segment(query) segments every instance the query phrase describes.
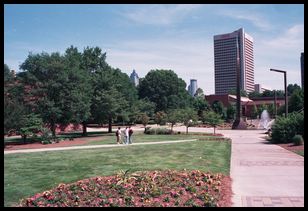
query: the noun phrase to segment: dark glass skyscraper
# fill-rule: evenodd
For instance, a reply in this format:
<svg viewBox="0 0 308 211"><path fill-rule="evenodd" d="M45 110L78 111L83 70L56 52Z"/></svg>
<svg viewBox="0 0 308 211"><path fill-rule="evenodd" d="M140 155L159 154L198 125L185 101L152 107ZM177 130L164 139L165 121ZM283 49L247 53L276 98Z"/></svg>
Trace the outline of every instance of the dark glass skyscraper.
<svg viewBox="0 0 308 211"><path fill-rule="evenodd" d="M238 30L231 33L218 35L214 35L214 47L215 89L215 94L227 94L231 89L236 90L236 75L237 53L239 47L240 71L240 87L248 93L254 91L254 69L253 46L253 38L243 31L245 30L241 28Z"/></svg>

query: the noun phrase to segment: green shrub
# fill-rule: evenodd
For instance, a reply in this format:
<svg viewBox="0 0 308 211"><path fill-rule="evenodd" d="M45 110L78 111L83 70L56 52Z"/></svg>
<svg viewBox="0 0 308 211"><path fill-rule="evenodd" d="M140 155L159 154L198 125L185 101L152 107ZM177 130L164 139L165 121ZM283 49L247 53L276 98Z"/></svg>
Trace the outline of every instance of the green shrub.
<svg viewBox="0 0 308 211"><path fill-rule="evenodd" d="M164 128L154 128L146 127L144 134L145 132L145 134L154 135L154 134L161 135L167 135L172 133L170 129Z"/></svg>
<svg viewBox="0 0 308 211"><path fill-rule="evenodd" d="M167 135L165 134L171 134L171 130L166 128L156 128L156 132L154 133L159 134Z"/></svg>
<svg viewBox="0 0 308 211"><path fill-rule="evenodd" d="M42 131L41 140L42 140L41 143L43 144L47 144L51 143L53 137L52 136L51 130L47 128L42 128L41 133Z"/></svg>
<svg viewBox="0 0 308 211"><path fill-rule="evenodd" d="M292 140L294 144L294 145L299 146L299 145L303 145L304 143L303 137L300 135L295 135L292 139Z"/></svg>
<svg viewBox="0 0 308 211"><path fill-rule="evenodd" d="M297 134L304 135L304 117L303 113L297 113L293 112L295 113L290 113L288 117L287 118L283 117L278 117L272 127L272 135L271 133L272 139L270 140L274 143L290 143L292 142L292 138Z"/></svg>

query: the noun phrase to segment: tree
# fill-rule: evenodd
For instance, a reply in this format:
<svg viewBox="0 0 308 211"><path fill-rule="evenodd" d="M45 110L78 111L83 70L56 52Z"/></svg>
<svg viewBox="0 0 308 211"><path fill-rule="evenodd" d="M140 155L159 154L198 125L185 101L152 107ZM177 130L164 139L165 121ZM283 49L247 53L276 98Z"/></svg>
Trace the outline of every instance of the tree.
<svg viewBox="0 0 308 211"><path fill-rule="evenodd" d="M293 112L297 112L304 108L304 95L302 90L300 89L296 89L292 94L288 102L288 111L289 113Z"/></svg>
<svg viewBox="0 0 308 211"><path fill-rule="evenodd" d="M257 106L254 104L252 108L251 114L251 118L256 119L258 117L258 113Z"/></svg>
<svg viewBox="0 0 308 211"><path fill-rule="evenodd" d="M192 104L193 108L197 111L199 117L201 118L201 117L203 113L204 112L210 110L210 106L206 100L202 97L194 97L196 98L192 98Z"/></svg>
<svg viewBox="0 0 308 211"><path fill-rule="evenodd" d="M217 100L213 102L212 105L212 110L216 113L222 116L222 118L225 118L226 117L225 110L225 109L222 102Z"/></svg>
<svg viewBox="0 0 308 211"><path fill-rule="evenodd" d="M78 52L78 49L72 46L66 50L64 57L65 57L66 69L68 73L68 78L67 82L63 86L63 90L61 93L64 100L65 105L61 106L67 109L66 115L62 115L62 122L64 123L68 121L74 123L83 125L83 136L87 136L86 125L86 121L91 117L90 109L92 96L93 94L92 89L91 76L88 71L82 67L82 54Z"/></svg>
<svg viewBox="0 0 308 211"><path fill-rule="evenodd" d="M27 109L24 104L23 99L23 87L17 80L13 75L12 70L11 72L9 68L5 63L4 66L4 134L11 134L11 132L15 132L20 130L21 124L21 119L22 115L26 114L27 110Z"/></svg>
<svg viewBox="0 0 308 211"><path fill-rule="evenodd" d="M184 108L189 106L189 95L186 89L186 84L184 80L178 77L176 73L171 70L151 70L140 82L138 89L139 97L142 99L147 98L156 105L155 112L162 111L166 112L167 110L171 109Z"/></svg>
<svg viewBox="0 0 308 211"><path fill-rule="evenodd" d="M148 123L149 122L149 118L146 113L141 113L140 115L139 113L139 118L138 118L140 122L141 122L145 129L146 132L146 126Z"/></svg>
<svg viewBox="0 0 308 211"><path fill-rule="evenodd" d="M191 127L192 126L197 122L198 118L196 111L192 110L194 109L189 108L187 109L182 109L181 113L182 115L182 117L181 118L184 123L184 124L186 127L186 134L188 134L188 127Z"/></svg>
<svg viewBox="0 0 308 211"><path fill-rule="evenodd" d="M204 98L205 94L204 96L204 92L201 88L197 88L197 89L194 95L195 97L199 97Z"/></svg>
<svg viewBox="0 0 308 211"><path fill-rule="evenodd" d="M35 135L37 133L41 130L43 124L42 120L39 115L31 113L32 114L24 115L21 119L21 125L22 125L20 129L20 133L23 139L24 143L26 143L26 140L27 136Z"/></svg>
<svg viewBox="0 0 308 211"><path fill-rule="evenodd" d="M288 96L291 96L295 91L299 91L302 90L300 86L295 83L296 84L289 84L287 87Z"/></svg>
<svg viewBox="0 0 308 211"><path fill-rule="evenodd" d="M236 110L234 106L235 105L229 105L226 110L226 114L227 120L234 120L235 118Z"/></svg>
<svg viewBox="0 0 308 211"><path fill-rule="evenodd" d="M43 119L44 123L48 123L51 128L53 136L55 137L55 132L56 124L61 122L62 117L67 111L63 109L63 105L65 105L65 99L60 95L63 91L63 84L67 83L68 77L67 71L65 71L65 61L63 57L58 53L51 53L50 55L46 53L42 53L40 54L29 54L27 59L22 63L21 68L27 72L25 81L28 82L25 84L35 91L32 91L29 97L33 97L36 98L37 109L36 111L40 113Z"/></svg>
<svg viewBox="0 0 308 211"><path fill-rule="evenodd" d="M251 100L251 98L261 97L262 95L263 94L256 91L252 91L254 92L250 92L248 95L248 96Z"/></svg>
<svg viewBox="0 0 308 211"><path fill-rule="evenodd" d="M208 111L210 112L206 112L203 117L203 122L207 123L214 127L214 136L215 134L215 130L217 125L221 124L224 121L222 120L220 115L212 111Z"/></svg>
<svg viewBox="0 0 308 211"><path fill-rule="evenodd" d="M169 110L167 113L167 120L170 124L171 122L171 131L173 134L173 128L176 123L182 121L183 118L182 111L181 109L171 109L173 110Z"/></svg>
<svg viewBox="0 0 308 211"><path fill-rule="evenodd" d="M248 97L248 95L246 91L242 89L240 91L240 95L243 97ZM237 95L237 92L235 88L233 89L231 89L228 93L228 94L233 95Z"/></svg>
<svg viewBox="0 0 308 211"><path fill-rule="evenodd" d="M161 111L157 112L156 111L154 118L155 123L159 125L164 125L166 124L167 114L165 112Z"/></svg>

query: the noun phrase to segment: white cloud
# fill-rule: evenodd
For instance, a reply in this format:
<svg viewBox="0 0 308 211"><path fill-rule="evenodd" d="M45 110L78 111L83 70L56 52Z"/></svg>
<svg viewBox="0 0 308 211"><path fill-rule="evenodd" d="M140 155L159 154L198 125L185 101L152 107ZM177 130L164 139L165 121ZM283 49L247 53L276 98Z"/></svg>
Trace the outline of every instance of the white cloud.
<svg viewBox="0 0 308 211"><path fill-rule="evenodd" d="M283 76L273 72L268 71L271 68L276 69L287 70L287 84L293 83L292 84L296 83L299 85L301 84L300 59L300 53L304 51L304 27L301 23L290 27L281 32L279 36L269 39L263 36L263 40L258 40L262 37L255 39L255 75L256 83L264 84L270 86L275 89L284 89L283 84Z"/></svg>
<svg viewBox="0 0 308 211"><path fill-rule="evenodd" d="M285 50L294 48L303 48L304 44L303 42L304 40L304 25L302 24L297 24L287 29L284 33L279 36L278 37L266 42L263 43L266 44L270 47L273 48L283 49Z"/></svg>
<svg viewBox="0 0 308 211"><path fill-rule="evenodd" d="M271 25L270 24L263 16L259 14L254 11L248 11L230 10L225 10L220 12L221 15L229 17L236 19L249 21L250 22L258 28L265 31L271 29Z"/></svg>
<svg viewBox="0 0 308 211"><path fill-rule="evenodd" d="M119 68L129 75L135 68L140 77L144 77L151 69L171 69L181 78L185 81L188 86L190 79L197 79L198 83L198 86L202 88L206 94L210 94L214 93L214 74L213 51L212 43L208 42L204 39L194 40L178 39L174 39L162 40L138 40L120 43L112 48L109 49L107 55L107 62L113 66Z"/></svg>
<svg viewBox="0 0 308 211"><path fill-rule="evenodd" d="M169 25L176 22L180 21L183 18L202 6L203 5L192 5L187 4L183 5L147 5L141 8L134 11L128 11L123 14L125 17L134 22L149 25Z"/></svg>

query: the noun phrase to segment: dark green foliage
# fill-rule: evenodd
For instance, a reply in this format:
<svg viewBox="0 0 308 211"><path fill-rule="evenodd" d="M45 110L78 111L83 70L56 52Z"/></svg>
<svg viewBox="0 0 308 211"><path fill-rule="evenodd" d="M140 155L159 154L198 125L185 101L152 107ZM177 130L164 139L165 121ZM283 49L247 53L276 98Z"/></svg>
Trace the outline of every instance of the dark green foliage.
<svg viewBox="0 0 308 211"><path fill-rule="evenodd" d="M258 111L256 106L254 103L251 113L251 118L256 119L258 116Z"/></svg>
<svg viewBox="0 0 308 211"><path fill-rule="evenodd" d="M51 143L51 142L53 138L52 134L50 130L50 129L43 127L41 130L41 143L43 144L47 144Z"/></svg>
<svg viewBox="0 0 308 211"><path fill-rule="evenodd" d="M296 135L298 134L300 135L304 135L304 114L302 113L298 113L294 112L289 114L287 118L283 117L277 117L272 127L272 137L271 141L274 143L288 143L292 142L292 138Z"/></svg>
<svg viewBox="0 0 308 211"><path fill-rule="evenodd" d="M185 81L178 77L176 73L171 70L151 70L140 82L138 89L139 97L143 99L144 98L148 98L152 102L156 104L155 112L159 111L163 111L165 112L169 109L184 108L189 106L189 95L186 89L186 85Z"/></svg>
<svg viewBox="0 0 308 211"><path fill-rule="evenodd" d="M297 146L302 145L304 144L304 140L302 136L300 135L295 135L292 139L293 144Z"/></svg>
<svg viewBox="0 0 308 211"><path fill-rule="evenodd" d="M21 119L21 124L20 133L24 140L25 143L28 136L36 135L40 130L41 132L42 125L43 123L41 117L38 115L31 113L32 114L24 115Z"/></svg>
<svg viewBox="0 0 308 211"><path fill-rule="evenodd" d="M210 110L210 106L206 100L205 101L204 97L194 97L196 98L192 98L192 105L195 111L196 110L200 119L201 117L204 111L205 112Z"/></svg>
<svg viewBox="0 0 308 211"><path fill-rule="evenodd" d="M296 91L301 91L302 90L300 86L296 84L289 84L287 87L288 96L290 96Z"/></svg>
<svg viewBox="0 0 308 211"><path fill-rule="evenodd" d="M213 102L212 105L212 110L216 113L220 115L221 117L225 119L226 115L226 111L225 107L224 107L222 102L217 100Z"/></svg>
<svg viewBox="0 0 308 211"><path fill-rule="evenodd" d="M294 111L297 112L304 108L304 94L302 90L300 89L295 89L292 94L290 98L289 97L288 106L288 112L290 113Z"/></svg>
<svg viewBox="0 0 308 211"><path fill-rule="evenodd" d="M244 90L240 90L240 95L243 97L248 97L248 95L246 91ZM237 95L237 93L236 89L231 89L228 93L228 94L233 95Z"/></svg>
<svg viewBox="0 0 308 211"><path fill-rule="evenodd" d="M172 131L170 129L164 128L153 128L147 127L144 133L146 134L153 135L168 135L172 134Z"/></svg>
<svg viewBox="0 0 308 211"><path fill-rule="evenodd" d="M227 120L234 120L235 118L236 111L235 106L231 105L229 105L226 110L226 114Z"/></svg>

